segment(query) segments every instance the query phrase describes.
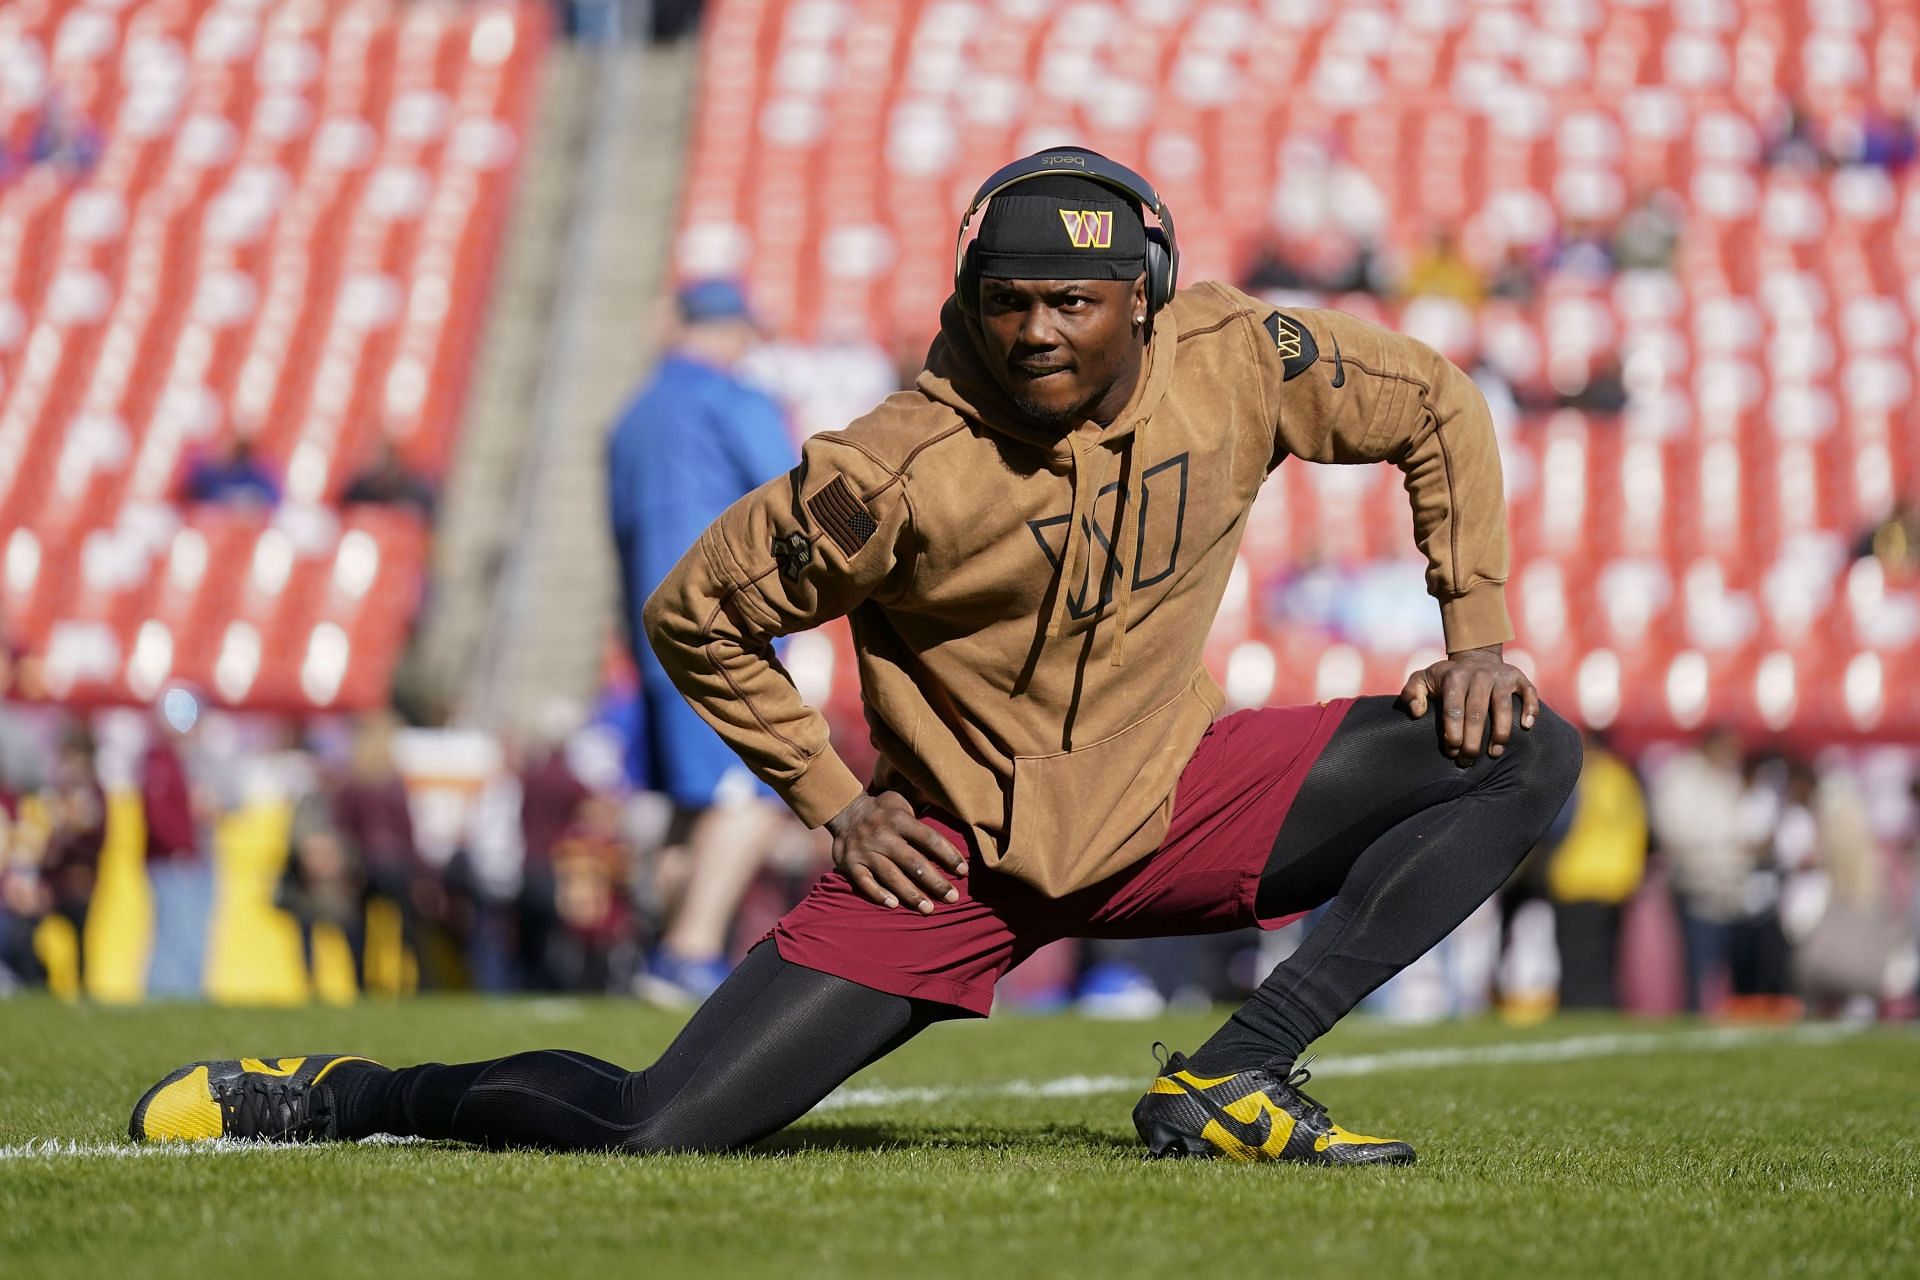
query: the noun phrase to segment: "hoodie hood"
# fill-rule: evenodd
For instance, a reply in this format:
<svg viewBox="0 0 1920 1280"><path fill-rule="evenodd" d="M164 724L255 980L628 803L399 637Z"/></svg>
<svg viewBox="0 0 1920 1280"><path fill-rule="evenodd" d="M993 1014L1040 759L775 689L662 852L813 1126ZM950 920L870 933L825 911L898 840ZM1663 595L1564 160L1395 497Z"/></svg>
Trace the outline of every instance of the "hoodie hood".
<svg viewBox="0 0 1920 1280"><path fill-rule="evenodd" d="M1029 422L994 378L980 325L949 297L941 312L941 330L915 383L924 395L951 408L970 421L1040 452L1052 471L1069 473L1072 484L1071 515L1053 585L1046 637L1056 640L1064 631L1070 582L1086 580L1081 561L1092 555L1091 514L1107 469L1093 461L1101 449L1120 454L1121 484L1114 545L1125 549L1136 541L1143 474L1151 462L1147 449L1147 427L1170 385L1178 334L1171 315L1164 310L1154 319L1139 381L1130 400L1113 422L1095 432L1081 429L1086 423L1063 432L1048 431ZM1111 666L1124 666L1125 637L1129 616L1132 572L1116 573L1115 632L1109 659Z"/></svg>

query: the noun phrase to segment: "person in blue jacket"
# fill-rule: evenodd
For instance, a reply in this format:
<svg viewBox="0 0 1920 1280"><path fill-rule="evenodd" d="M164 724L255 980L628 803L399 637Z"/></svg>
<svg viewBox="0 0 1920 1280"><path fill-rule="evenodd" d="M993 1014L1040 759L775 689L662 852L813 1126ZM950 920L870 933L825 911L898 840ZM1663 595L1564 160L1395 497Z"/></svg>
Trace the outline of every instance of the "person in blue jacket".
<svg viewBox="0 0 1920 1280"><path fill-rule="evenodd" d="M644 992L662 1003L682 1006L703 1000L727 974L726 935L739 901L786 822L785 810L675 690L645 639L640 613L647 598L720 513L747 492L795 468L799 459L782 409L772 398L740 379L735 369L759 338L742 289L727 280L690 283L677 294L679 330L655 373L625 409L612 431L608 455L609 511L619 559L627 634L641 682L636 758L642 762L641 786L669 795L677 809L675 830L685 831L689 871L683 894L643 979Z"/></svg>

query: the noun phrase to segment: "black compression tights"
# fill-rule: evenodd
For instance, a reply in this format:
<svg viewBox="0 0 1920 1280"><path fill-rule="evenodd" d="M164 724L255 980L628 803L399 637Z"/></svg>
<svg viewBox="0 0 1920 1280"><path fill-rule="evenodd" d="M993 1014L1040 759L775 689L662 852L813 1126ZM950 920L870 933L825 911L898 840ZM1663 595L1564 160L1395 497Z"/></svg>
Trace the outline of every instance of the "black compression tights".
<svg viewBox="0 0 1920 1280"><path fill-rule="evenodd" d="M1258 891L1257 910L1266 918L1332 905L1299 947L1191 1059L1199 1070L1218 1073L1266 1063L1282 1070L1361 1000L1440 941L1500 887L1555 818L1580 773L1581 745L1577 730L1544 706L1530 731L1516 726L1501 756L1482 754L1465 769L1439 751L1437 711L1413 721L1388 697L1359 698L1312 767L1276 838Z"/></svg>
<svg viewBox="0 0 1920 1280"><path fill-rule="evenodd" d="M1516 730L1505 752L1462 769L1439 751L1435 714L1413 722L1386 697L1359 699L1312 768L1275 842L1257 899L1263 917L1333 904L1323 921L1192 1060L1203 1071L1229 1071L1269 1062L1284 1066L1371 991L1438 942L1498 888L1549 824L1572 787L1581 762L1578 733L1546 709L1530 732ZM400 1070L340 1069L333 1076L343 1136L382 1132L510 1146L631 1151L723 1150L748 1145L798 1119L849 1076L955 1010L884 993L782 960L771 944L762 944L697 1012L656 1065L636 1073L580 1053L550 1050L455 1066L432 1064Z"/></svg>
<svg viewBox="0 0 1920 1280"><path fill-rule="evenodd" d="M395 1071L335 1070L342 1136L356 1137L378 1132L462 1140L493 1146L533 1146L564 1150L713 1151L748 1145L801 1117L849 1076L954 1011L888 994L782 960L772 944L762 943L701 1007L654 1066L636 1073L578 1052L547 1050L455 1066L431 1064Z"/></svg>

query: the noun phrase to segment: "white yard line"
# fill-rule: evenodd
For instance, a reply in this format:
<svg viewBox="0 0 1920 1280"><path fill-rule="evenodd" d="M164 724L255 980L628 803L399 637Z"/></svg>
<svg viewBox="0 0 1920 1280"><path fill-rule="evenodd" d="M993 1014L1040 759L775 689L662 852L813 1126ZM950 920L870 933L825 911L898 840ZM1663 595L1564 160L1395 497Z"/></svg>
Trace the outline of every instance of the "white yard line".
<svg viewBox="0 0 1920 1280"><path fill-rule="evenodd" d="M225 1155L295 1150L292 1146L279 1146L258 1142L225 1139L193 1143L136 1144L129 1142L81 1142L42 1138L14 1146L0 1147L0 1161L69 1159L74 1158L138 1159L153 1158L198 1158Z"/></svg>
<svg viewBox="0 0 1920 1280"><path fill-rule="evenodd" d="M1391 1050L1380 1053L1319 1058L1311 1066L1316 1079L1367 1075L1392 1071L1568 1061L1664 1052L1710 1052L1761 1044L1822 1044L1854 1035L1861 1028L1844 1024L1812 1024L1787 1028L1715 1028L1676 1033L1623 1033L1449 1048ZM841 1088L822 1102L816 1111L900 1103L934 1103L961 1098L1045 1098L1080 1097L1142 1091L1149 1078L1145 1071L1131 1076L1071 1076L1045 1081L1021 1080L962 1086Z"/></svg>
<svg viewBox="0 0 1920 1280"><path fill-rule="evenodd" d="M1809 1024L1787 1028L1714 1028L1672 1033L1620 1033L1464 1047L1396 1050L1319 1059L1312 1065L1316 1078L1370 1075L1385 1072L1583 1060L1666 1052L1703 1053L1760 1045L1826 1044L1857 1034L1861 1027L1848 1024ZM906 1103L937 1103L957 1099L1024 1098L1073 1098L1142 1091L1148 1078L1144 1071L1130 1076L1068 1076L1044 1081L1022 1080L951 1086L842 1088L823 1100L815 1112ZM133 1144L126 1142L79 1142L45 1139L0 1148L0 1161L73 1159L196 1158L237 1154L300 1151L303 1147L229 1140L200 1143ZM415 1140L378 1137L364 1140L365 1145L403 1144Z"/></svg>
<svg viewBox="0 0 1920 1280"><path fill-rule="evenodd" d="M0 1146L0 1162L27 1160L48 1160L73 1158L114 1159L182 1158L191 1159L240 1154L277 1154L317 1149L311 1146L232 1139L219 1139L210 1141L137 1144L130 1142L82 1142L54 1139L38 1139L14 1146ZM409 1145L426 1141L418 1138L377 1135L359 1141L358 1145L374 1146Z"/></svg>

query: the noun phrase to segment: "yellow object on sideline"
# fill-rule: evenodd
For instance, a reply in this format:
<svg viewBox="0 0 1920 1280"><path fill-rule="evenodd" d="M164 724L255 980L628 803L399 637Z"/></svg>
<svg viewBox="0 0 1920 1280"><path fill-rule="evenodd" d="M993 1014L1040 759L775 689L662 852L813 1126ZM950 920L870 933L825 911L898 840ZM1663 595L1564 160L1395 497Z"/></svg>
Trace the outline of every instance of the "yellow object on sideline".
<svg viewBox="0 0 1920 1280"><path fill-rule="evenodd" d="M274 906L274 894L286 861L292 809L284 803L253 805L220 821L214 835L215 904L209 927L205 989L210 1000L230 1004L294 1005L316 997L334 1004L351 1003L358 995L351 952L338 930L316 929L313 978L309 981L296 922ZM132 1003L144 998L152 934L152 901L144 866L145 824L137 793L119 791L108 798L107 828L95 894L85 929L87 995L106 1003ZM35 934L58 993L78 991L70 941L63 952L61 935L72 938L64 921L49 921ZM408 990L405 957L393 957L394 991ZM392 946L400 949L396 923Z"/></svg>
<svg viewBox="0 0 1920 1280"><path fill-rule="evenodd" d="M1548 895L1556 902L1624 903L1636 891L1644 874L1648 842L1648 822L1641 787L1631 767L1617 756L1589 743L1576 792L1574 823L1552 855L1547 870Z"/></svg>

